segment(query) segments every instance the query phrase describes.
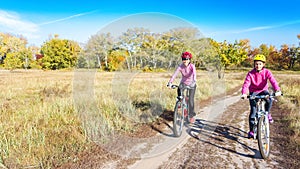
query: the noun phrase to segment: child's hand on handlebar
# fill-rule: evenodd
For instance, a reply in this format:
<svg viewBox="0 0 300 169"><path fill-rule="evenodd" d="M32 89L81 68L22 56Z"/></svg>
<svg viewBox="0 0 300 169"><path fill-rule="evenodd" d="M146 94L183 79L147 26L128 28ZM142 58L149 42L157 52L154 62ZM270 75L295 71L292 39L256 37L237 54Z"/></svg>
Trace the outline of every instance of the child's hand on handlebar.
<svg viewBox="0 0 300 169"><path fill-rule="evenodd" d="M281 96L282 94L282 92L280 91L276 91L275 94L275 96Z"/></svg>
<svg viewBox="0 0 300 169"><path fill-rule="evenodd" d="M241 99L243 99L247 98L247 95L246 94L242 94L241 97Z"/></svg>

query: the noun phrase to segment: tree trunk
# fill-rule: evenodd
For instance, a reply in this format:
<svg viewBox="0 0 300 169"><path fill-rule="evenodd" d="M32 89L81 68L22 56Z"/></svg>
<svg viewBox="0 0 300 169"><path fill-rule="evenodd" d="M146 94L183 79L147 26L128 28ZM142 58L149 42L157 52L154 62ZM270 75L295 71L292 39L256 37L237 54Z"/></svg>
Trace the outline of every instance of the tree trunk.
<svg viewBox="0 0 300 169"><path fill-rule="evenodd" d="M126 57L126 61L128 70L132 70L130 68L130 64L128 60L128 57ZM131 57L131 52L129 51L128 51L130 59Z"/></svg>
<svg viewBox="0 0 300 169"><path fill-rule="evenodd" d="M144 67L143 66L143 61L141 57L140 59L140 68Z"/></svg>
<svg viewBox="0 0 300 169"><path fill-rule="evenodd" d="M102 69L101 62L99 54L97 57L98 64L98 68Z"/></svg>
<svg viewBox="0 0 300 169"><path fill-rule="evenodd" d="M105 54L105 66L107 69L108 65L108 61L107 54Z"/></svg>
<svg viewBox="0 0 300 169"><path fill-rule="evenodd" d="M227 68L224 68L224 70L222 66L217 66L218 78L219 79L225 78L224 77L225 73L225 69Z"/></svg>

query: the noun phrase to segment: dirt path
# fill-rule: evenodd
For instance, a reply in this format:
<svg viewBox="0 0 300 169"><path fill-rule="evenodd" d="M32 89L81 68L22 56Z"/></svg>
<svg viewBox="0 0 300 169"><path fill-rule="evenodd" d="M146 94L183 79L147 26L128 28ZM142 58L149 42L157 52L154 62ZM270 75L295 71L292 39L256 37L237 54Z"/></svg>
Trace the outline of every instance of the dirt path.
<svg viewBox="0 0 300 169"><path fill-rule="evenodd" d="M141 131L152 132L156 133L150 137L146 138L149 133L140 133L135 136L126 136L122 135L111 138L109 143L98 146L94 151L86 153L78 162L67 165L64 165L60 168L106 168L153 169L157 168L166 169L189 168L285 168L294 168L293 163L287 164L287 160L283 157L281 145L285 142L280 142L277 131L278 125L276 122L276 117L277 104L273 105L275 123L271 125L271 154L269 160L265 160L261 159L258 148L257 141L247 138L249 104L247 100L240 100L239 93L234 93L233 95L221 97L217 100L211 100L205 108L200 108L195 125L187 126L180 138L175 138L173 135L171 122L163 124L164 130L153 127L149 129L149 126L141 129Z"/></svg>
<svg viewBox="0 0 300 169"><path fill-rule="evenodd" d="M227 107L226 111L216 118L212 120L199 119L195 125L190 130L190 138L188 143L182 148L177 151L166 161L159 168L167 169L180 168L273 168L286 168L279 163L281 162L280 152L277 152L275 147L271 150L271 154L269 160L262 160L258 148L257 141L247 138L248 124L248 109L249 105L248 101L239 100L238 102ZM273 143L271 137L271 147L274 147Z"/></svg>
<svg viewBox="0 0 300 169"><path fill-rule="evenodd" d="M158 145L156 145L155 149L151 151L139 161L129 168L135 169L142 168L147 169L147 168L151 169L156 168L163 164L163 161L167 161L169 156L173 156L172 154L178 149L185 147L192 137L198 138L199 133L204 134L204 137L210 135L214 134L213 132L218 126L212 125L212 121L215 121L218 117L222 115L227 106L233 104L239 100L239 96L232 96L227 98L211 101L214 103L200 110L200 114L196 115L197 122L192 126L186 126L185 130L180 138L174 138L172 134L172 130L170 129L166 132L170 136L164 137L164 141ZM206 142L207 138L203 138L199 141ZM175 160L174 163L178 164L178 160ZM183 157L187 155L179 155ZM159 154L156 152L162 152ZM176 168L178 166L173 166Z"/></svg>

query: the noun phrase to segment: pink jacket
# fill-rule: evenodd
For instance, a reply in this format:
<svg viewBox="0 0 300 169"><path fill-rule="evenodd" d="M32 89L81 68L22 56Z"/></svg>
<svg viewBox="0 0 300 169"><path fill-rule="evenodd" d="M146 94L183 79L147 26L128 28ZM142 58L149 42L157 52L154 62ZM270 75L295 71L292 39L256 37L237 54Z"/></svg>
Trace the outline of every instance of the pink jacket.
<svg viewBox="0 0 300 169"><path fill-rule="evenodd" d="M264 68L259 72L257 72L256 69L251 69L253 70L249 71L245 79L244 83L242 87L242 94L246 94L248 92L246 91L259 93L265 90L268 90L268 79L275 91L281 90L280 89L277 82L272 74L268 69Z"/></svg>
<svg viewBox="0 0 300 169"><path fill-rule="evenodd" d="M179 72L181 72L182 76L181 83L182 83L186 85L190 85L194 83L195 81L196 83L196 69L194 64L191 63L187 66L183 65L185 64L180 64L173 75L172 76L169 82L172 83L175 79Z"/></svg>

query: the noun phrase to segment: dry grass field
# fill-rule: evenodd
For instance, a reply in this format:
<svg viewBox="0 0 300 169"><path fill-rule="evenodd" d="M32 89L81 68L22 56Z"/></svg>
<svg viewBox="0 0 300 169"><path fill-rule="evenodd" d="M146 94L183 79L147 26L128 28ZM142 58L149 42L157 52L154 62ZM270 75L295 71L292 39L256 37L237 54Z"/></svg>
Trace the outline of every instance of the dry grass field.
<svg viewBox="0 0 300 169"><path fill-rule="evenodd" d="M176 95L176 91L167 89L166 85L172 73L140 73L118 72L110 73L106 72L86 71L80 71L0 71L0 98L1 102L0 125L0 165L10 168L22 168L26 167L41 168L51 168L76 159L76 154L88 149L94 143L107 141L106 136L116 132L134 133L140 124L153 122L161 115L164 110L172 110ZM224 79L218 80L213 72L199 71L197 84L198 88L195 96L197 100L204 100L215 95L222 94L227 91L241 86L246 72L233 72L226 74ZM293 135L299 143L299 123L300 79L299 74L284 74L276 71L276 76L286 96L282 104L291 114L286 117L290 128L295 134ZM221 91L214 87L216 83L224 85ZM175 81L179 83L179 77Z"/></svg>

